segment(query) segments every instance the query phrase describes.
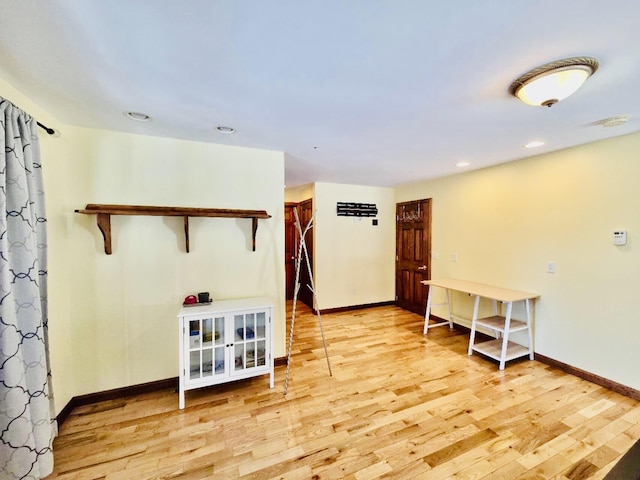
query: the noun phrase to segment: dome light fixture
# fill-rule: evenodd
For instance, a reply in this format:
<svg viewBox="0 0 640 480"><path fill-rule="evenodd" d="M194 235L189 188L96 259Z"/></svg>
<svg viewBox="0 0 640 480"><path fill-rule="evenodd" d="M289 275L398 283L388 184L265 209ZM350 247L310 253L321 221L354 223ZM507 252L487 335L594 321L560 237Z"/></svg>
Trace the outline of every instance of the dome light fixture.
<svg viewBox="0 0 640 480"><path fill-rule="evenodd" d="M579 89L584 83L599 68L599 61L592 57L572 57L542 65L521 76L510 85L509 92L527 104L534 106L545 106L549 107L566 98Z"/></svg>

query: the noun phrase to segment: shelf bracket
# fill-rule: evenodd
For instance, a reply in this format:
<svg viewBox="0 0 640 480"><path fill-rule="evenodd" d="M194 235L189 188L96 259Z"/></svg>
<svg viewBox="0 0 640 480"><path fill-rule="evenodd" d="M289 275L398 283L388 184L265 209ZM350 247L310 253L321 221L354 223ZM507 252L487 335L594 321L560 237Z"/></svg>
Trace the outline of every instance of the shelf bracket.
<svg viewBox="0 0 640 480"><path fill-rule="evenodd" d="M256 252L256 235L258 227L258 218L256 217L252 217L252 251Z"/></svg>
<svg viewBox="0 0 640 480"><path fill-rule="evenodd" d="M98 213L96 216L97 225L102 234L104 241L104 246L105 254L109 255L112 254L111 228L110 218L110 214L106 213Z"/></svg>
<svg viewBox="0 0 640 480"><path fill-rule="evenodd" d="M189 217L185 215L184 218L184 223L185 243L186 253L189 253L190 249L189 230Z"/></svg>

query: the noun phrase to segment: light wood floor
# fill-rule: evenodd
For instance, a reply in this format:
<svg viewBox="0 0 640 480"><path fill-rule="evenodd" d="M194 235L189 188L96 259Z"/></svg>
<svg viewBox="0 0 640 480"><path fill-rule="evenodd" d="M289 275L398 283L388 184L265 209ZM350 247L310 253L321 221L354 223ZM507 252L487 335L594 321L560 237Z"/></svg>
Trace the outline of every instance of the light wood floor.
<svg viewBox="0 0 640 480"><path fill-rule="evenodd" d="M532 360L511 363L500 373L496 363L476 355L466 356L468 335L443 327L431 330L427 338L422 335L422 317L394 307L381 307L323 316L333 374L329 378L316 318L299 308L288 396L283 396L285 366L276 369L276 388L268 389L268 376L218 387L187 392L186 410L178 410L178 394L169 390L77 408L71 413L54 444L55 470L50 479L233 479L372 479L376 478L463 479L601 479L640 436L640 403Z"/></svg>

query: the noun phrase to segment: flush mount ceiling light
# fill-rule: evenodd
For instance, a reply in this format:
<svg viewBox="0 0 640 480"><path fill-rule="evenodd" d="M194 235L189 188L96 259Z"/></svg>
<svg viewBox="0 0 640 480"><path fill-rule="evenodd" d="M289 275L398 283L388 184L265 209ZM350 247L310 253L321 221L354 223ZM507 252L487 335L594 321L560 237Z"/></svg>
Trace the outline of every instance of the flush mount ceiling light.
<svg viewBox="0 0 640 480"><path fill-rule="evenodd" d="M463 168L469 166L470 164L470 162L466 161L461 161L457 163L456 164L455 166L459 168Z"/></svg>
<svg viewBox="0 0 640 480"><path fill-rule="evenodd" d="M129 118L138 121L148 121L152 118L148 115L143 113L137 112L124 112L125 115Z"/></svg>
<svg viewBox="0 0 640 480"><path fill-rule="evenodd" d="M545 106L549 107L566 98L578 90L587 79L598 69L599 63L594 57L572 57L543 65L534 69L515 80L508 89L510 93L529 105L536 106Z"/></svg>
<svg viewBox="0 0 640 480"><path fill-rule="evenodd" d="M544 145L545 143L544 141L534 140L524 145L524 148L536 148Z"/></svg>
<svg viewBox="0 0 640 480"><path fill-rule="evenodd" d="M233 127L223 126L220 126L216 127L216 129L219 133L226 134L231 134L235 133L235 129Z"/></svg>

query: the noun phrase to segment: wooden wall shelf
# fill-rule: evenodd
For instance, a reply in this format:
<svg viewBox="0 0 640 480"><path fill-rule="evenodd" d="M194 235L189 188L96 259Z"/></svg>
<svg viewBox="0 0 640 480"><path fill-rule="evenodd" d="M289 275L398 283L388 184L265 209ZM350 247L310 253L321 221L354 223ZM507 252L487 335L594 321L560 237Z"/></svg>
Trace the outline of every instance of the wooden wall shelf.
<svg viewBox="0 0 640 480"><path fill-rule="evenodd" d="M262 210L223 209L207 208L177 207L144 206L132 205L87 204L85 209L76 209L76 213L96 215L97 225L103 236L105 252L108 255L112 253L111 230L111 215L133 215L156 216L178 216L184 218L184 227L186 252L189 252L189 217L252 218L252 250L256 251L256 235L259 219L272 218L266 211Z"/></svg>

